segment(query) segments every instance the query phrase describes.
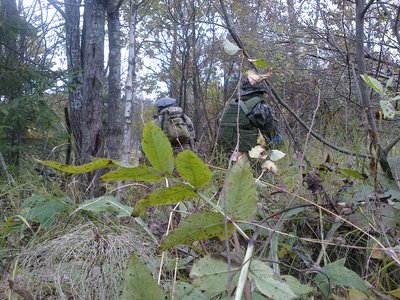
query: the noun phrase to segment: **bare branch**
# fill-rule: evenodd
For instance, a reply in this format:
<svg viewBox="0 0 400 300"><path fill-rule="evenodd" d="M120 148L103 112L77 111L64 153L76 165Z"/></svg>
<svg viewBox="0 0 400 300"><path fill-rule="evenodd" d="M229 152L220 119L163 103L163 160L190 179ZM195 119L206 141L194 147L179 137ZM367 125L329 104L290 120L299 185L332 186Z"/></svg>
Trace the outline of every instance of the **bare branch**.
<svg viewBox="0 0 400 300"><path fill-rule="evenodd" d="M299 117L296 113L282 98L272 85L265 79L264 83L270 95L275 102L278 103L288 110L289 113L314 137L321 142L331 148L337 151L348 155L357 156L365 158L370 158L370 154L362 154L342 148L330 142L325 139L319 134L314 131L310 126ZM243 53L247 59L250 59L251 57L245 47L235 29L231 24L229 16L227 12L225 4L223 0L220 0L220 3L222 11L222 16L225 22L227 28L233 40L234 40L238 47L242 49ZM255 71L259 72L258 68L253 62L249 61L252 67Z"/></svg>

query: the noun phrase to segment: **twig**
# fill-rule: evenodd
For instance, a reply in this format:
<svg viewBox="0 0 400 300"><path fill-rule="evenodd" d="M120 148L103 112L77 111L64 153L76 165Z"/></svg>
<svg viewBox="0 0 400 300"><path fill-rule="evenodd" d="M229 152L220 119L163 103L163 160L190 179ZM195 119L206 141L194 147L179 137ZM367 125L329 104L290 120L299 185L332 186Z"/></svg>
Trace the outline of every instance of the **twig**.
<svg viewBox="0 0 400 300"><path fill-rule="evenodd" d="M361 157L366 158L370 158L370 154L359 153L342 148L328 141L319 134L312 130L308 124L300 118L297 114L282 98L272 85L266 80L264 80L265 87L272 98L275 102L283 106L306 130L310 131L310 134L318 140L329 147L339 152L349 155ZM231 24L230 19L227 13L224 1L220 0L220 3L222 11L222 16L224 19L227 28L233 40L234 40L238 47L242 49L244 56L248 59L252 59L245 47L241 39ZM249 60L250 64L255 71L259 72L259 68L253 62Z"/></svg>

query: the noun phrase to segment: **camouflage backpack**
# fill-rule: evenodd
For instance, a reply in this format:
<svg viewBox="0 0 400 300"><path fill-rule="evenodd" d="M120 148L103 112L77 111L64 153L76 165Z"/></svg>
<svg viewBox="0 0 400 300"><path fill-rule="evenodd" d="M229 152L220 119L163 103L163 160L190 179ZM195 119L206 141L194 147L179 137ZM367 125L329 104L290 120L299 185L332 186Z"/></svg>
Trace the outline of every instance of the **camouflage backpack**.
<svg viewBox="0 0 400 300"><path fill-rule="evenodd" d="M160 126L168 138L172 145L177 145L181 144L182 145L188 143L191 136L190 132L189 127L185 119L186 118L181 107L167 107L160 112Z"/></svg>

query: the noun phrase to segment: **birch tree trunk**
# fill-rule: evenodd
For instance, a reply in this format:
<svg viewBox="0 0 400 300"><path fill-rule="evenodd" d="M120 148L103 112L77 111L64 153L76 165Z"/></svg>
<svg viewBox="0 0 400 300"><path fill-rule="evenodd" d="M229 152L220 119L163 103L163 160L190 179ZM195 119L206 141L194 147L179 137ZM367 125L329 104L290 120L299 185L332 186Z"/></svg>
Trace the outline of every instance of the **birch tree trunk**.
<svg viewBox="0 0 400 300"><path fill-rule="evenodd" d="M136 47L135 49L136 37L137 14L138 6L136 1L132 1L131 6L130 26L129 31L129 46L128 63L128 67L125 90L125 99L124 122L123 138L122 149L122 162L128 162L131 155L132 149L132 128L133 106L135 94L135 87L136 75L135 71L136 63Z"/></svg>

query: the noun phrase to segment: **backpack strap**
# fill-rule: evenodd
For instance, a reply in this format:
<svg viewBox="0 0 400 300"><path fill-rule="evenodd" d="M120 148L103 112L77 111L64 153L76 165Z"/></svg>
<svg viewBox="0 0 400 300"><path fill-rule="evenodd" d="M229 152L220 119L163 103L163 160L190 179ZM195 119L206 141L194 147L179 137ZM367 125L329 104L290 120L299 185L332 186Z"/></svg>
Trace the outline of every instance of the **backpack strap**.
<svg viewBox="0 0 400 300"><path fill-rule="evenodd" d="M241 100L239 100L239 105L242 110L245 114L247 118L252 122L250 123L254 123L252 124L257 127L255 119L253 113L252 115L250 110L246 107L245 103Z"/></svg>
<svg viewBox="0 0 400 300"><path fill-rule="evenodd" d="M167 110L166 112L164 112L161 114L160 115L161 118L160 123L160 127L163 131L164 130L165 116L168 112Z"/></svg>

